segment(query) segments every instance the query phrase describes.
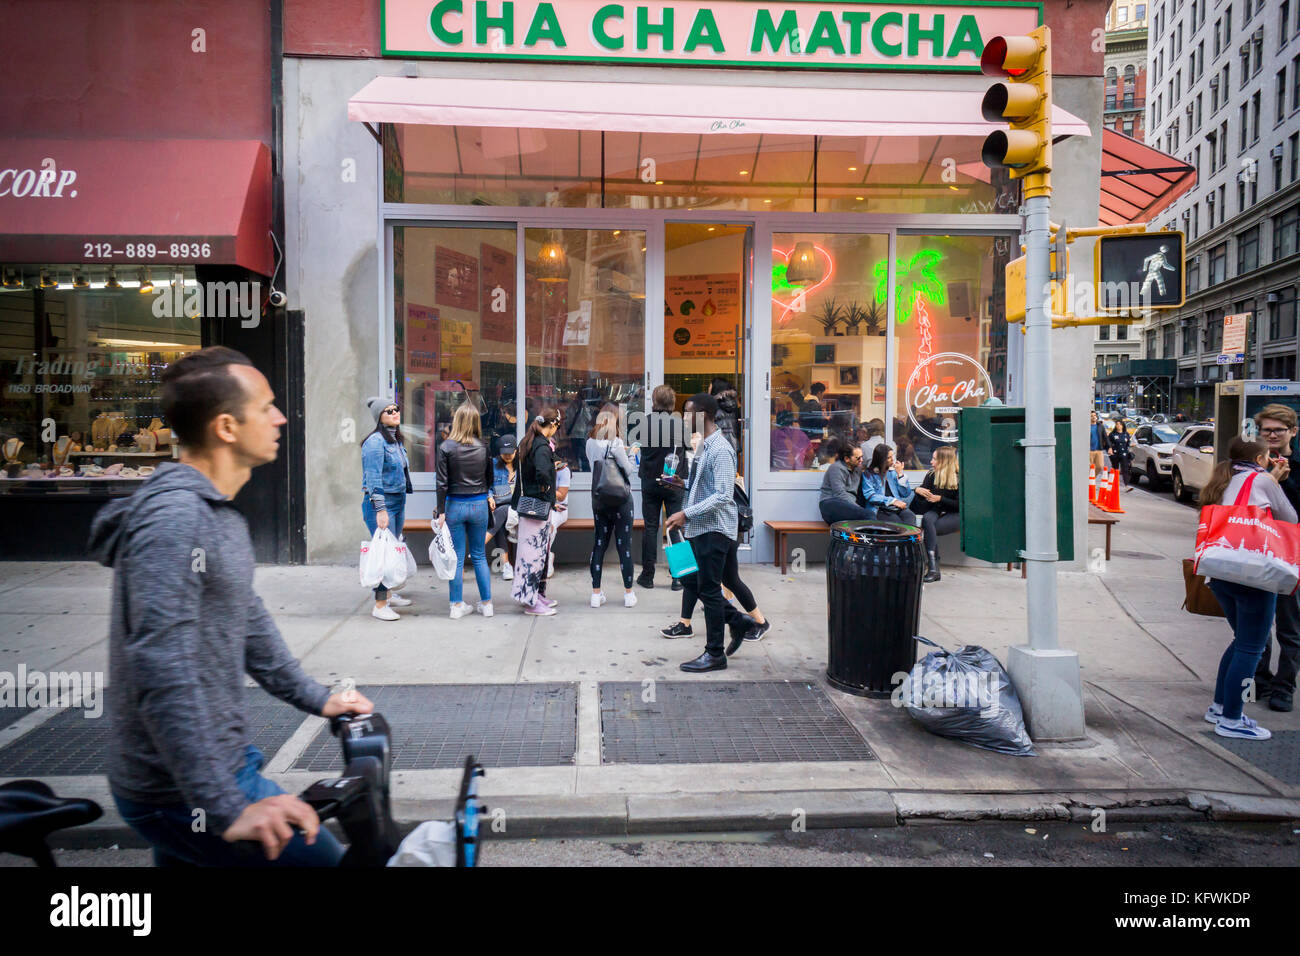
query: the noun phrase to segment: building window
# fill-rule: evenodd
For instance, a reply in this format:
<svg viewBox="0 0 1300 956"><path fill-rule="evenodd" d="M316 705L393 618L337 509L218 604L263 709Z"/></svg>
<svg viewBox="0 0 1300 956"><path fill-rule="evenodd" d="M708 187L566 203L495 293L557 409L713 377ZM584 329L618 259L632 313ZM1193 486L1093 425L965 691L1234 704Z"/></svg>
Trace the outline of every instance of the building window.
<svg viewBox="0 0 1300 956"><path fill-rule="evenodd" d="M1155 330L1148 330L1145 335L1145 358L1150 359L1155 359L1156 341L1156 334Z"/></svg>
<svg viewBox="0 0 1300 956"><path fill-rule="evenodd" d="M1104 341L1108 341L1110 338L1110 325L1102 325L1097 328L1099 328L1099 340Z"/></svg>
<svg viewBox="0 0 1300 956"><path fill-rule="evenodd" d="M1175 343L1176 327L1171 323L1163 327L1162 358L1172 358L1175 354Z"/></svg>
<svg viewBox="0 0 1300 956"><path fill-rule="evenodd" d="M1273 218L1273 260L1276 261L1295 254L1300 248L1300 204L1291 207Z"/></svg>
<svg viewBox="0 0 1300 956"><path fill-rule="evenodd" d="M1300 54L1297 54L1291 61L1292 78L1291 91L1291 110L1300 109Z"/></svg>
<svg viewBox="0 0 1300 956"><path fill-rule="evenodd" d="M1279 42L1278 50L1284 48L1289 38L1287 27L1288 27L1290 19L1290 5L1289 0L1282 0L1279 10L1278 28Z"/></svg>
<svg viewBox="0 0 1300 956"><path fill-rule="evenodd" d="M1257 91L1252 95L1251 106L1251 143L1257 143L1260 135L1260 126L1262 93Z"/></svg>
<svg viewBox="0 0 1300 956"><path fill-rule="evenodd" d="M1208 286L1213 286L1223 281L1226 277L1227 243L1223 242L1210 250L1209 259Z"/></svg>
<svg viewBox="0 0 1300 956"><path fill-rule="evenodd" d="M1297 321L1297 295L1295 286L1289 286L1277 291L1278 301L1272 305L1270 312L1270 340L1291 338L1296 335Z"/></svg>
<svg viewBox="0 0 1300 956"><path fill-rule="evenodd" d="M1134 123L1132 119L1124 119L1122 126L1122 131L1124 135L1131 137L1134 135Z"/></svg>
<svg viewBox="0 0 1300 956"><path fill-rule="evenodd" d="M1285 119L1286 111L1287 87L1287 72L1285 67L1276 74L1275 81L1275 125L1282 123Z"/></svg>
<svg viewBox="0 0 1300 956"><path fill-rule="evenodd" d="M1124 341L1128 339L1128 325L1125 323L1118 323L1115 328L1115 337L1117 341Z"/></svg>
<svg viewBox="0 0 1300 956"><path fill-rule="evenodd" d="M1300 171L1300 133L1293 133L1288 139L1290 154L1289 182L1295 182Z"/></svg>
<svg viewBox="0 0 1300 956"><path fill-rule="evenodd" d="M1189 257L1186 263L1186 293L1190 295L1199 289L1200 270L1199 265L1199 257Z"/></svg>
<svg viewBox="0 0 1300 956"><path fill-rule="evenodd" d="M1146 20L1146 11L1147 9L1146 4L1137 4L1135 10L1135 20L1139 22Z"/></svg>
<svg viewBox="0 0 1300 956"><path fill-rule="evenodd" d="M1275 153L1272 158L1273 178L1273 191L1280 189L1282 184L1282 176L1283 160L1280 154L1283 148L1280 144L1274 147Z"/></svg>
<svg viewBox="0 0 1300 956"><path fill-rule="evenodd" d="M1210 313L1207 317L1206 328L1206 338L1205 353L1210 354L1219 352L1221 348L1223 329L1223 312L1221 309Z"/></svg>
<svg viewBox="0 0 1300 956"><path fill-rule="evenodd" d="M1237 236L1238 259L1237 264L1237 275L1242 275L1258 268L1259 264L1259 250L1260 226L1256 226Z"/></svg>
<svg viewBox="0 0 1300 956"><path fill-rule="evenodd" d="M1247 149L1249 131L1248 116L1249 104L1243 102L1239 109L1239 152L1243 152Z"/></svg>
<svg viewBox="0 0 1300 956"><path fill-rule="evenodd" d="M1182 343L1182 354L1183 356L1196 354L1197 350L1195 319L1191 318L1183 318L1180 323Z"/></svg>
<svg viewBox="0 0 1300 956"><path fill-rule="evenodd" d="M1118 24L1124 24L1128 22L1129 14L1129 7L1118 7Z"/></svg>

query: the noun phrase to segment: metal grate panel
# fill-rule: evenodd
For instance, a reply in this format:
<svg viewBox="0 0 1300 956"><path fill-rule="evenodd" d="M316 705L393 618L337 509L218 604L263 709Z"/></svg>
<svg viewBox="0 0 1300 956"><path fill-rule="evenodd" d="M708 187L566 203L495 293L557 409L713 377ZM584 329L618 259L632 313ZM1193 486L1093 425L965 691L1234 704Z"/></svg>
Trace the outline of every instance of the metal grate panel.
<svg viewBox="0 0 1300 956"><path fill-rule="evenodd" d="M73 708L63 711L0 751L0 776L62 776L102 774L106 772L106 759L111 737L111 723L106 715L94 719L84 717L82 710ZM245 688L245 711L253 744L261 749L268 761L292 735L307 717L305 713L269 695L259 687Z"/></svg>
<svg viewBox="0 0 1300 956"><path fill-rule="evenodd" d="M576 747L577 685L564 683L510 684L385 685L358 688L388 720L392 734L394 770L415 770L461 768L467 755L473 755L487 767L519 767L573 765ZM300 755L293 769L317 772L340 772L343 768L340 745L325 727Z"/></svg>
<svg viewBox="0 0 1300 956"><path fill-rule="evenodd" d="M651 764L761 762L857 761L876 759L864 741L817 684L811 682L663 681L646 686L639 682L601 683L602 763ZM652 687L654 700L647 702L643 698Z"/></svg>
<svg viewBox="0 0 1300 956"><path fill-rule="evenodd" d="M1264 741L1257 741L1220 737L1211 730L1208 734L1213 742L1269 774L1278 780L1289 785L1300 785L1300 730L1273 730L1271 739Z"/></svg>
<svg viewBox="0 0 1300 956"><path fill-rule="evenodd" d="M0 707L0 730L17 721L33 711L37 708L22 706L24 707Z"/></svg>

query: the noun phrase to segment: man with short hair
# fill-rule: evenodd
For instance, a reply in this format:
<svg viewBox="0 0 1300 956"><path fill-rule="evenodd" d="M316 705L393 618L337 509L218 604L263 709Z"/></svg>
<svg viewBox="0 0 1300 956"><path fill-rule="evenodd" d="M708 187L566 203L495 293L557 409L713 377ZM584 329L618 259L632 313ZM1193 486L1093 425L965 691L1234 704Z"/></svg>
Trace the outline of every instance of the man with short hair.
<svg viewBox="0 0 1300 956"><path fill-rule="evenodd" d="M180 462L161 465L132 496L104 506L93 523L89 550L114 572L110 625L108 706L113 730L108 753L108 781L121 817L153 846L156 864L203 866L279 865L333 866L342 858L342 847L320 824L313 808L258 773L264 762L245 712L244 674L252 676L267 692L307 712L326 717L371 711L373 705L358 693L335 694L308 676L289 651L253 586L255 559L246 521L231 501L257 467L276 459L280 426L286 423L265 376L242 354L222 346L189 353L162 373L164 417L181 442Z"/></svg>
<svg viewBox="0 0 1300 956"><path fill-rule="evenodd" d="M1091 413L1089 431L1089 456L1090 466L1095 469L1098 479L1105 469L1106 461L1106 450L1108 446L1108 435L1097 411L1093 409Z"/></svg>
<svg viewBox="0 0 1300 956"><path fill-rule="evenodd" d="M1270 709L1281 712L1292 711L1300 653L1300 595L1278 594L1275 624L1278 652L1276 673L1270 673L1271 642L1265 649L1257 666L1255 678L1257 699L1263 700L1266 695ZM1293 409L1279 404L1270 404L1259 410L1254 419L1259 435L1268 446L1272 475L1277 480L1290 503L1300 514L1300 457L1293 446L1297 433L1297 415Z"/></svg>
<svg viewBox="0 0 1300 956"><path fill-rule="evenodd" d="M728 655L734 654L743 642L745 633L758 624L757 620L743 613L727 601L722 592L722 582L728 560L734 560L738 529L738 512L734 498L737 464L736 453L717 425L718 402L712 395L696 394L686 405L687 420L696 422L701 435L685 491L683 508L665 520L665 531L683 527L696 561L699 598L704 606L707 628L706 649L697 659L680 665L681 671L702 672L725 669ZM731 628L731 639L724 652L724 630Z"/></svg>

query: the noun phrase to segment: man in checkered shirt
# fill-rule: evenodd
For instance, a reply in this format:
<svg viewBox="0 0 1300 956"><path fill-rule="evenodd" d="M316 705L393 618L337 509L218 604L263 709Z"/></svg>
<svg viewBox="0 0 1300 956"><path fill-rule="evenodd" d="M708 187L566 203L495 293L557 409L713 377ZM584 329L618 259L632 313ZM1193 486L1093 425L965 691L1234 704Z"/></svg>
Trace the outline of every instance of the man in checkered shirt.
<svg viewBox="0 0 1300 956"><path fill-rule="evenodd" d="M692 465L683 503L683 510L669 517L665 524L666 531L683 526L696 560L699 597L704 606L707 627L706 650L697 659L679 665L682 671L703 672L726 669L728 655L735 653L742 644L745 631L758 623L724 599L721 583L727 556L737 537L738 517L734 494L737 466L735 451L717 426L718 402L713 396L698 393L688 401L684 409L700 426L701 439ZM724 629L731 627L731 640L724 651Z"/></svg>

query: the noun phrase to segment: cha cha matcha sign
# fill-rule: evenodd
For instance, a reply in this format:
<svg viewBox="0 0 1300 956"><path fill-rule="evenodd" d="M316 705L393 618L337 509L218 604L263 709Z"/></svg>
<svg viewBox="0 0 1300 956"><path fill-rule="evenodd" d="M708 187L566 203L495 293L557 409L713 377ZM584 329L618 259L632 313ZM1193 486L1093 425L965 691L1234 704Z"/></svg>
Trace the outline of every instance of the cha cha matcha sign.
<svg viewBox="0 0 1300 956"><path fill-rule="evenodd" d="M977 72L986 37L1025 33L1042 23L1042 4L1026 2L952 3L798 2L772 3L749 0L682 0L678 2L610 3L599 0L387 0L383 6L382 41L385 56L798 68Z"/></svg>

